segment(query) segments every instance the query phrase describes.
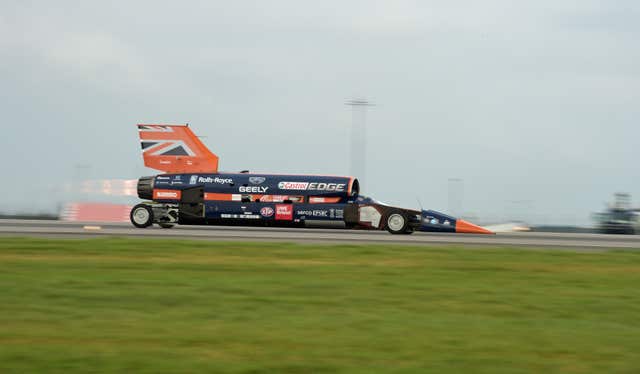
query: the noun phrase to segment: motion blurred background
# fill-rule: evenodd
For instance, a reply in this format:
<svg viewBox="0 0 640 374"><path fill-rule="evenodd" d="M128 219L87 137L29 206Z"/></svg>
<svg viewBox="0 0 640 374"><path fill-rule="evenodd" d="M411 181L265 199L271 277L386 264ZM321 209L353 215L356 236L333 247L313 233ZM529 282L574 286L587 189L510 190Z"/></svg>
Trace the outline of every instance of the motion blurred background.
<svg viewBox="0 0 640 374"><path fill-rule="evenodd" d="M633 1L447 1L300 2L296 1L75 2L9 1L0 2L0 110L3 120L0 148L2 171L0 214L60 214L67 203L86 201L131 204L137 200L132 180L156 173L143 167L135 123L187 123L220 158L222 171L350 174L351 122L363 121L346 102L355 99L368 100L375 105L366 108L366 161L363 193L400 206L415 207L419 198L423 206L486 222L524 221L530 224L588 226L594 223L593 216L616 191L639 197L640 81L640 3Z"/></svg>

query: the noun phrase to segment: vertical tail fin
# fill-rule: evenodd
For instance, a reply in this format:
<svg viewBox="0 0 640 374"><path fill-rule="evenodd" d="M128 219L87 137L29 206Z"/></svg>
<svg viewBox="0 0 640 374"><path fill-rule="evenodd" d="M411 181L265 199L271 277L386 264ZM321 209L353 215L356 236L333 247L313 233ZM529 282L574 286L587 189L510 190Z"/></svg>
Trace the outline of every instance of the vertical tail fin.
<svg viewBox="0 0 640 374"><path fill-rule="evenodd" d="M218 169L218 157L209 150L186 125L137 124L145 166L168 173L216 173Z"/></svg>

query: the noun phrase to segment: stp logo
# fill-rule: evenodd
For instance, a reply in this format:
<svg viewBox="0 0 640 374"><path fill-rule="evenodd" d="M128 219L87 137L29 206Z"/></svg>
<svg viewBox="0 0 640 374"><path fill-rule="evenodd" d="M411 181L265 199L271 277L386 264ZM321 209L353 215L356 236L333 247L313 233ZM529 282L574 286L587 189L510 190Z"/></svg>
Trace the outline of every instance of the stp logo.
<svg viewBox="0 0 640 374"><path fill-rule="evenodd" d="M276 206L275 219L278 220L293 220L293 208L291 204L277 204Z"/></svg>
<svg viewBox="0 0 640 374"><path fill-rule="evenodd" d="M260 210L260 214L264 217L269 217L273 216L274 212L274 209L270 207L264 207Z"/></svg>

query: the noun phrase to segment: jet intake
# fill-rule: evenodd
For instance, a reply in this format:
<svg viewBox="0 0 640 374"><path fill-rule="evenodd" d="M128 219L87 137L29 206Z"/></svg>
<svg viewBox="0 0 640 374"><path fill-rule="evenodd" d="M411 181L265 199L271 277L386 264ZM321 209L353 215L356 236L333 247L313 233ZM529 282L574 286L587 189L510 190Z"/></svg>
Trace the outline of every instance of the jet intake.
<svg viewBox="0 0 640 374"><path fill-rule="evenodd" d="M148 176L146 177L142 177L138 179L137 187L138 197L141 199L152 200L153 198L154 176Z"/></svg>

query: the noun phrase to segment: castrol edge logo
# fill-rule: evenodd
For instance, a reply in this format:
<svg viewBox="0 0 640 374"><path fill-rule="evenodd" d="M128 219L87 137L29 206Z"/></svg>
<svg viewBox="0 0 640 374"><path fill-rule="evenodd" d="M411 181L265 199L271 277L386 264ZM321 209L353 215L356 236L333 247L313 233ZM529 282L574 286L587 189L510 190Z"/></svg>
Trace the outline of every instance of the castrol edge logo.
<svg viewBox="0 0 640 374"><path fill-rule="evenodd" d="M321 191L336 191L341 192L345 191L346 184L342 183L335 183L313 182L287 182L283 181L278 183L278 188L282 190L298 190Z"/></svg>
<svg viewBox="0 0 640 374"><path fill-rule="evenodd" d="M278 184L278 188L280 189L289 190L307 190L309 183L307 182L279 182Z"/></svg>

